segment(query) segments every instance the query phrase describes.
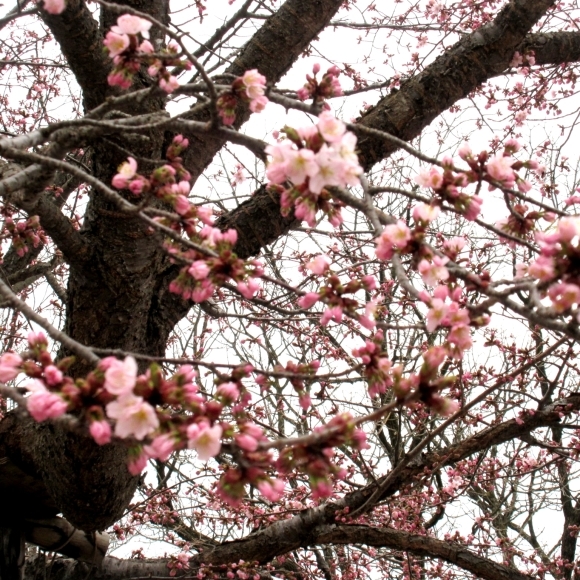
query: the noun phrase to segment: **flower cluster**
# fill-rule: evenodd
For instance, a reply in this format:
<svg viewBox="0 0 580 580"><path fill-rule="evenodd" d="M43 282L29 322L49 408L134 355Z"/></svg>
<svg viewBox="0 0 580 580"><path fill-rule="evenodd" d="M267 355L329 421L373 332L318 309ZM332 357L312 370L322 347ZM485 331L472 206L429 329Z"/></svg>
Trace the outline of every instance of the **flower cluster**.
<svg viewBox="0 0 580 580"><path fill-rule="evenodd" d="M200 250L189 249L183 250L178 242L168 241L166 245L169 253L176 258L189 264L183 268L177 278L170 284L170 291L197 302L202 302L209 299L217 288L232 280L236 283L236 289L247 299L254 297L260 287L257 279L264 273L261 264L258 260L245 261L238 258L233 250L237 240L237 231L232 229L224 231L214 228L210 209L197 206L189 202L188 197L190 190L190 174L183 166L180 155L189 143L182 135L176 135L166 154L169 163L154 170L149 178L137 173L137 162L131 157L120 166L112 181L113 186L119 189L128 189L136 196L146 193L151 193L166 203L171 204L180 219L161 218L157 221L179 233L184 231Z"/></svg>
<svg viewBox="0 0 580 580"><path fill-rule="evenodd" d="M365 346L357 349L353 349L352 355L361 359L364 366L364 376L367 381L369 397L374 397L380 394L384 394L388 388L392 386L393 382L390 372L392 367L392 363L382 351L381 346L384 337L382 329L376 332L373 338L365 341Z"/></svg>
<svg viewBox="0 0 580 580"><path fill-rule="evenodd" d="M344 124L330 113L326 111L320 115L316 125L298 129L286 127L283 130L289 140L267 147L266 151L272 158L267 167L267 176L271 184L283 186L281 192L281 206L283 215L288 215L293 208L296 217L306 221L312 228L315 224L317 210L323 209L333 225L338 226L342 221L340 214L340 204L328 204L329 194L324 188L333 187L357 186L360 182L359 177L362 172L355 149L357 139L353 133L347 132ZM292 186L283 187L288 181Z"/></svg>
<svg viewBox="0 0 580 580"><path fill-rule="evenodd" d="M303 101L312 98L315 103L324 101L325 99L343 95L343 92L339 80L340 70L335 66L330 67L319 82L316 76L320 70L320 66L317 62L313 67L313 76L307 75L307 81L305 85L297 91L298 98Z"/></svg>
<svg viewBox="0 0 580 580"><path fill-rule="evenodd" d="M237 257L233 249L237 240L237 231L232 229L222 231L207 224L198 234L203 247L212 252L213 256L197 250L188 250L184 252L179 252L180 258L189 261L190 265L183 268L178 276L170 285L170 291L199 303L207 300L212 297L216 288L224 285L230 280L235 281L237 291L245 298L250 299L254 297L260 288L259 278L263 273L262 264L257 260L243 260ZM174 248L170 248L174 255L179 254Z"/></svg>
<svg viewBox="0 0 580 580"><path fill-rule="evenodd" d="M356 312L360 306L357 300L345 296L349 294L353 294L361 290L371 292L377 288L376 279L370 275L365 275L359 280L351 280L344 285L339 277L330 270L330 258L325 255L319 255L307 264L306 268L316 275L326 277L326 284L317 292L309 292L299 298L298 305L302 308L308 309L319 301L324 302L327 306L320 319L320 325L325 326L332 320L340 324L345 313L358 321L364 328L371 329L375 328L374 313L377 303L372 301L365 305L365 314L360 314Z"/></svg>
<svg viewBox="0 0 580 580"><path fill-rule="evenodd" d="M468 220L473 221L478 217L483 202L482 198L476 195L470 196L459 190L470 183L470 177L475 181L478 176L471 175L467 175L463 172L457 172L453 170L453 164L452 160L447 158L443 160L443 171L435 167L431 167L420 171L415 180L420 186L433 189L441 201L446 201L459 212L463 214Z"/></svg>
<svg viewBox="0 0 580 580"><path fill-rule="evenodd" d="M38 216L32 216L25 220L15 223L13 219L8 216L5 220L4 225L16 251L19 256L24 256L32 247L36 248L40 244L47 244L47 239L44 231L40 226L40 222Z"/></svg>
<svg viewBox="0 0 580 580"><path fill-rule="evenodd" d="M233 125L236 118L236 108L240 99L245 102L249 103L250 110L253 112L261 112L269 102L265 95L266 81L268 80L255 69L245 71L243 76L236 78L232 84L231 89L221 94L217 102L218 113L222 121L226 125Z"/></svg>
<svg viewBox="0 0 580 580"><path fill-rule="evenodd" d="M313 499L322 499L331 496L333 491L332 478L344 479L346 472L332 462L335 447L342 445L347 445L357 451L368 447L365 433L356 427L352 416L347 413L335 415L326 425L314 429L314 443L310 445L298 445L283 449L276 463L278 470L283 473L302 471L308 476Z"/></svg>
<svg viewBox="0 0 580 580"><path fill-rule="evenodd" d="M469 164L469 171L457 170L454 166L453 160L449 157L442 158L441 168L433 167L423 168L414 179L420 186L433 189L439 198L437 202L446 201L469 220L474 220L478 217L483 199L476 195L470 196L459 190L470 184L486 181L489 185L489 191L497 188L512 189L516 187L520 191L525 193L531 189L531 183L519 176L517 172L523 168L538 170L540 165L534 159L523 162L515 159L512 155L522 148L516 139L510 139L505 143L503 152L490 156L486 150L475 156L468 144L464 143L459 149L458 156Z"/></svg>
<svg viewBox="0 0 580 580"><path fill-rule="evenodd" d="M179 46L174 42L170 42L167 47L158 54L154 54L154 47L148 39L151 22L140 17L128 14L124 14L117 19L117 25L112 27L103 41L115 65L113 70L108 76L108 83L112 86L118 86L125 90L131 86L134 76L145 62L148 66L148 74L158 79L160 88L168 93L173 92L179 85L176 77L169 73L167 67L177 67L188 71L191 67L191 63L185 59L179 59Z"/></svg>
<svg viewBox="0 0 580 580"><path fill-rule="evenodd" d="M437 413L444 416L453 414L458 408L457 402L439 395L441 390L450 386L456 381L455 377L439 377L439 368L448 356L448 351L445 347L439 346L431 347L422 354L424 361L419 373L410 373L404 377L402 366L393 367L392 363L381 349L381 345L384 337L382 331L378 331L372 339L366 341L364 347L353 350L353 355L361 359L364 366L364 375L367 380L369 396L373 397L385 393L388 388L392 388L393 393L400 404L412 404L416 401L421 401L431 409Z"/></svg>
<svg viewBox="0 0 580 580"><path fill-rule="evenodd" d="M530 239L532 233L536 230L536 225L539 219L551 222L556 218L551 212L539 211L536 210L530 211L527 205L520 203L514 203L511 209L510 215L506 218L497 221L495 225L498 229L512 237L523 239ZM511 247L515 247L515 241L510 239L500 238Z"/></svg>
<svg viewBox="0 0 580 580"><path fill-rule="evenodd" d="M60 417L67 411L74 412L88 424L90 434L98 445L108 444L113 437L132 440L134 445L130 450L128 468L133 473L140 473L150 458L166 461L173 451L187 447L196 451L200 460L207 460L220 454L223 439L229 439L244 457L243 464L251 467L225 473L224 486L220 493L234 503L240 500L240 494L229 495L227 481L232 479L234 471L239 485L252 484L270 501L278 500L284 491L284 482L268 475L274 462L271 452L259 449L259 444L267 440L262 429L247 418L246 408L250 402L250 396L241 381L253 371L252 365L242 365L219 383L212 399L201 394L195 382L197 373L190 365L182 365L171 378L165 378L157 364L152 364L145 373L139 374L136 360L128 355L123 361L111 356L103 359L95 370L84 379L73 380L65 373L75 359L70 358L54 363L47 349L47 338L41 333L30 333L28 340L30 349L24 356L9 352L0 356L0 381L5 382L15 379L20 373L24 373L33 380L25 385L31 395L26 399L29 412L37 422ZM222 419L222 412L228 407L238 425L233 425Z"/></svg>
<svg viewBox="0 0 580 580"><path fill-rule="evenodd" d="M460 305L463 301L462 290L459 286L451 289L447 286L441 285L436 287L431 297L427 292L421 292L421 299L430 307L427 314L426 327L429 332L434 332L439 326L450 328L445 345L447 355L457 359L462 359L464 351L469 350L472 346L471 325L480 326L487 324L487 318L472 320L468 310Z"/></svg>
<svg viewBox="0 0 580 580"><path fill-rule="evenodd" d="M578 265L580 257L580 217L576 216L562 217L556 224L555 231L545 233L536 231L536 239L539 244L541 252L539 257L526 267L520 264L519 269L520 274L526 273L541 282L541 291L543 295L548 297L556 314L568 313L575 306L580 305L580 269ZM580 315L576 314L576 318L580 322Z"/></svg>

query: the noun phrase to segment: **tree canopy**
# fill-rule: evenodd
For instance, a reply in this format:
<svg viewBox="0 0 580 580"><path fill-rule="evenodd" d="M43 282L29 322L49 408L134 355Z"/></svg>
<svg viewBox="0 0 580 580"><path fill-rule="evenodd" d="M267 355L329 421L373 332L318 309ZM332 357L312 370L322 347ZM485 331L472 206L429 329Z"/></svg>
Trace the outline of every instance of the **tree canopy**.
<svg viewBox="0 0 580 580"><path fill-rule="evenodd" d="M29 578L265 578L546 579L579 580L576 548L580 514L576 468L580 444L577 344L580 336L580 179L576 129L580 13L575 1L522 0L473 2L333 0L130 1L22 0L0 20L3 91L0 139L2 353L0 367L0 579Z"/></svg>

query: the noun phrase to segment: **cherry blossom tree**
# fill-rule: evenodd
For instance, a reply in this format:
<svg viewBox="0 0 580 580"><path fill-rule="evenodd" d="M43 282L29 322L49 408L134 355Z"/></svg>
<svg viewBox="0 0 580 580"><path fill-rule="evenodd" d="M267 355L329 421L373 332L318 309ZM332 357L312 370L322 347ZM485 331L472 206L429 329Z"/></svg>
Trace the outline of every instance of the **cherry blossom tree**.
<svg viewBox="0 0 580 580"><path fill-rule="evenodd" d="M23 0L0 20L4 94L0 148L2 353L0 357L0 578L246 578L565 579L580 579L576 548L580 519L576 466L580 445L577 345L580 333L580 180L574 130L578 114L576 91L580 13L575 2L528 0L474 3L398 2L388 6L365 0L238 0L188 3Z"/></svg>

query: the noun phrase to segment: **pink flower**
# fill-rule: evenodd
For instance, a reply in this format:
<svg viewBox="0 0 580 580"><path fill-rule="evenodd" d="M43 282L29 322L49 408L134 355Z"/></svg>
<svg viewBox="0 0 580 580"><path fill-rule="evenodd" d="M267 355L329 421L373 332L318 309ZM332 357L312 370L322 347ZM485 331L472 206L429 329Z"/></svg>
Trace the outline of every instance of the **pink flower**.
<svg viewBox="0 0 580 580"><path fill-rule="evenodd" d="M118 86L123 89L129 89L132 83L132 79L130 75L126 76L121 71L116 73L112 73L108 75L107 79L109 86Z"/></svg>
<svg viewBox="0 0 580 580"><path fill-rule="evenodd" d="M333 143L341 141L342 137L346 130L344 123L337 119L335 117L330 111L324 111L319 116L318 129L323 138L329 143Z"/></svg>
<svg viewBox="0 0 580 580"><path fill-rule="evenodd" d="M148 40L144 40L139 46L139 51L149 54L153 53L154 52L154 48L152 44ZM156 75L152 75L150 76L154 76Z"/></svg>
<svg viewBox="0 0 580 580"><path fill-rule="evenodd" d="M331 263L331 259L327 255L323 254L315 257L314 259L307 263L306 268L316 275L322 275L328 270Z"/></svg>
<svg viewBox="0 0 580 580"><path fill-rule="evenodd" d="M255 69L253 69L245 72L241 78L247 96L251 101L260 97L264 94L266 83L266 78Z"/></svg>
<svg viewBox="0 0 580 580"><path fill-rule="evenodd" d="M237 289L246 299L250 299L254 297L257 292L260 288L260 284L258 280L254 278L248 278L247 282L237 282Z"/></svg>
<svg viewBox="0 0 580 580"><path fill-rule="evenodd" d="M307 309L314 305L320 298L319 294L314 292L310 292L303 296L298 299L298 304L302 309Z"/></svg>
<svg viewBox="0 0 580 580"><path fill-rule="evenodd" d="M122 438L127 438L132 436L139 440L143 439L152 432L159 427L159 421L154 409L151 405L144 401L142 397L138 397L133 395L126 395L108 404L106 407L107 416L112 419L116 419L115 430L115 435Z"/></svg>
<svg viewBox="0 0 580 580"><path fill-rule="evenodd" d="M128 188L133 194L137 196L141 194L144 188L145 184L145 182L143 178L138 177L130 182L128 186Z"/></svg>
<svg viewBox="0 0 580 580"><path fill-rule="evenodd" d="M188 272L194 279L199 280L203 280L207 278L210 272L210 268L204 260L197 260L192 263L193 264L189 267Z"/></svg>
<svg viewBox="0 0 580 580"><path fill-rule="evenodd" d="M171 434L163 434L154 438L151 444L144 447L144 449L149 458L159 459L161 461L165 463L175 448L175 440Z"/></svg>
<svg viewBox="0 0 580 580"><path fill-rule="evenodd" d="M446 240L443 245L444 249L451 254L456 255L461 252L461 251L465 246L466 242L465 238L461 237L456 237Z"/></svg>
<svg viewBox="0 0 580 580"><path fill-rule="evenodd" d="M313 151L309 149L302 149L298 151L290 151L286 153L287 159L285 165L285 174L290 181L296 185L301 185L305 181L307 177L313 177L319 170L318 165L315 159L315 155Z"/></svg>
<svg viewBox="0 0 580 580"><path fill-rule="evenodd" d="M129 472L133 475L139 475L147 465L148 457L144 450L142 450L138 456L131 458L128 464L128 468Z"/></svg>
<svg viewBox="0 0 580 580"><path fill-rule="evenodd" d="M215 394L216 398L224 399L227 403L232 403L238 400L240 393L239 389L236 383L232 382L228 382L220 385L218 387Z"/></svg>
<svg viewBox="0 0 580 580"><path fill-rule="evenodd" d="M135 35L140 33L145 38L149 38L149 32L148 32L152 25L152 23L140 17L128 14L124 14L117 19L117 25L110 28L112 31L119 34L126 34Z"/></svg>
<svg viewBox="0 0 580 580"><path fill-rule="evenodd" d="M175 91L180 86L177 77L170 75L167 79L164 77L159 78L159 87L164 91L169 94Z"/></svg>
<svg viewBox="0 0 580 580"><path fill-rule="evenodd" d="M112 435L110 424L105 420L91 422L89 429L91 435L95 441L99 445L103 445L109 443L111 439L111 433Z"/></svg>
<svg viewBox="0 0 580 580"><path fill-rule="evenodd" d="M49 386L53 386L57 385L61 383L63 379L63 374L56 366L52 365L45 366L44 372L45 380Z"/></svg>
<svg viewBox="0 0 580 580"><path fill-rule="evenodd" d="M221 439L223 432L222 427L217 424L209 428L209 423L195 423L189 426L187 430L188 442L188 447L196 450L200 460L205 461L219 454L221 447Z"/></svg>
<svg viewBox="0 0 580 580"><path fill-rule="evenodd" d="M327 308L321 317L320 322L321 326L325 326L332 320L338 323L342 322L343 312L341 306L336 306L331 308Z"/></svg>
<svg viewBox="0 0 580 580"><path fill-rule="evenodd" d="M433 369L437 369L441 365L445 359L447 355L445 349L440 346L436 346L430 348L422 354L426 364Z"/></svg>
<svg viewBox="0 0 580 580"><path fill-rule="evenodd" d="M377 243L376 254L379 259L388 260L393 256L393 249L404 249L411 238L411 233L404 221L398 220L397 224L391 224L386 226L381 234L377 239Z"/></svg>
<svg viewBox="0 0 580 580"><path fill-rule="evenodd" d="M36 332L34 331L30 331L27 336L28 342L31 348L40 347L46 347L48 343L46 335L41 331Z"/></svg>
<svg viewBox="0 0 580 580"><path fill-rule="evenodd" d="M38 389L30 395L27 401L27 409L30 414L36 421L40 422L50 418L55 418L59 417L65 413L68 405L59 395L50 392L46 390Z"/></svg>
<svg viewBox="0 0 580 580"><path fill-rule="evenodd" d="M569 243L575 238L580 235L580 218L576 216L562 217L558 223L558 231L559 237L562 242Z"/></svg>
<svg viewBox="0 0 580 580"><path fill-rule="evenodd" d="M418 221L429 223L435 220L438 216L440 212L440 207L427 204L420 203L413 208L413 217L416 222L420 222Z"/></svg>
<svg viewBox="0 0 580 580"><path fill-rule="evenodd" d="M0 357L0 382L4 383L13 379L21 372L19 367L23 363L22 359L17 353L7 352Z"/></svg>
<svg viewBox="0 0 580 580"><path fill-rule="evenodd" d="M66 5L64 0L44 0L43 5L44 10L50 14L54 14L54 15L62 13L66 9Z"/></svg>
<svg viewBox="0 0 580 580"><path fill-rule="evenodd" d="M275 479L270 481L266 480L262 480L258 482L257 487L261 494L268 500L274 502L278 501L282 496L284 492L284 482L279 479Z"/></svg>
<svg viewBox="0 0 580 580"><path fill-rule="evenodd" d="M203 302L207 300L212 296L215 289L214 285L207 279L204 279L191 293L191 298L194 302L199 303Z"/></svg>
<svg viewBox="0 0 580 580"><path fill-rule="evenodd" d="M344 172L344 161L338 156L336 151L324 144L316 155L316 161L320 170L315 175L310 178L309 183L309 188L311 192L319 194L325 186L341 186L343 181L342 176Z"/></svg>
<svg viewBox="0 0 580 580"><path fill-rule="evenodd" d="M303 392L299 394L299 404L302 409L306 412L310 407L312 403L311 399L310 394L304 391Z"/></svg>
<svg viewBox="0 0 580 580"><path fill-rule="evenodd" d="M475 195L470 197L466 197L465 202L466 205L464 211L464 215L466 219L470 221L474 221L478 216L481 210L483 199L479 196Z"/></svg>
<svg viewBox="0 0 580 580"><path fill-rule="evenodd" d="M552 280L556 275L554 262L553 258L546 256L539 256L535 261L531 263L527 269L527 274L544 282Z"/></svg>
<svg viewBox="0 0 580 580"><path fill-rule="evenodd" d="M291 144L286 142L280 144L270 145L265 148L265 152L272 158L267 167L266 172L267 177L270 182L276 184L282 184L287 180L286 169L289 158L294 154Z"/></svg>
<svg viewBox="0 0 580 580"><path fill-rule="evenodd" d="M471 148L467 142L463 142L456 153L460 156L459 157L465 160L470 158L473 154Z"/></svg>
<svg viewBox="0 0 580 580"><path fill-rule="evenodd" d="M133 357L127 356L123 362L113 357L107 357L108 366L105 372L105 379L104 388L110 393L114 395L121 396L132 393L134 387L136 382L137 374L137 363Z"/></svg>
<svg viewBox="0 0 580 580"><path fill-rule="evenodd" d="M422 169L415 178L415 182L421 186L430 188L434 189L438 189L442 186L443 182L443 176L439 169L435 167L431 167Z"/></svg>
<svg viewBox="0 0 580 580"><path fill-rule="evenodd" d="M258 442L255 438L248 434L242 434L244 433L236 435L235 440L236 444L243 450L251 452L255 451L258 447Z"/></svg>
<svg viewBox="0 0 580 580"><path fill-rule="evenodd" d="M265 108L269 101L266 96L262 95L250 101L250 110L255 113L259 113Z"/></svg>
<svg viewBox="0 0 580 580"><path fill-rule="evenodd" d="M118 173L113 177L112 182L113 187L119 189L123 189L127 187L129 180L135 176L137 169L137 163L135 159L131 157L128 157L128 161L121 164L118 168Z"/></svg>
<svg viewBox="0 0 580 580"><path fill-rule="evenodd" d="M456 345L460 350L464 351L470 349L472 345L472 341L470 329L468 326L459 326L453 328L449 334L447 340L452 344Z"/></svg>
<svg viewBox="0 0 580 580"><path fill-rule="evenodd" d="M551 285L548 291L548 295L552 302L552 306L557 313L563 313L574 305L580 303L580 287L574 284L562 283Z"/></svg>
<svg viewBox="0 0 580 580"><path fill-rule="evenodd" d="M511 167L515 162L515 159L508 156L496 155L489 159L486 169L488 174L495 180L503 183L507 187L513 187L515 180L515 175Z"/></svg>
<svg viewBox="0 0 580 580"><path fill-rule="evenodd" d="M442 397L438 397L433 400L432 405L433 410L443 417L448 417L456 413L460 408L460 406L458 402L454 400Z"/></svg>
<svg viewBox="0 0 580 580"><path fill-rule="evenodd" d="M303 199L297 201L295 207L295 216L297 219L306 221L309 226L314 227L316 223L316 207L307 200Z"/></svg>
<svg viewBox="0 0 580 580"><path fill-rule="evenodd" d="M188 213L191 207L189 200L183 195L178 195L174 201L174 206L175 210L178 214L182 216Z"/></svg>
<svg viewBox="0 0 580 580"><path fill-rule="evenodd" d="M449 273L444 264L450 260L446 257L433 256L431 263L424 258L418 265L418 270L426 284L433 286L437 285L438 281L446 281L449 277Z"/></svg>
<svg viewBox="0 0 580 580"><path fill-rule="evenodd" d="M431 307L427 314L427 318L426 327L428 332L433 332L438 326L442 324L449 310L449 305L446 305L442 299L434 298L431 303Z"/></svg>
<svg viewBox="0 0 580 580"><path fill-rule="evenodd" d="M109 52L109 56L112 58L124 52L129 46L130 42L129 37L125 34L117 34L113 32L109 31L106 36L103 42Z"/></svg>

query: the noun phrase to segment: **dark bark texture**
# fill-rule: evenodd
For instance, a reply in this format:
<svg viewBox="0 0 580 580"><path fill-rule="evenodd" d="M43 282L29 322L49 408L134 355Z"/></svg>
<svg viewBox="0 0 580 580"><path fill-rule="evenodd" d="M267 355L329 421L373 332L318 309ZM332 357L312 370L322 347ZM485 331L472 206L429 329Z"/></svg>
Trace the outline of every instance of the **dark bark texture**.
<svg viewBox="0 0 580 580"><path fill-rule="evenodd" d="M192 306L169 292L168 286L178 271L161 246L161 237L140 220L119 211L115 204L94 190L79 234L63 216L56 199L38 191L29 192L19 207L38 216L69 264L65 331L78 342L95 347L112 348L163 356L171 331ZM0 422L0 523L6 520L5 554L10 554L23 536L17 523L25 519L50 519L60 512L74 526L86 532L105 529L123 514L136 488L138 479L127 474L125 446L118 443L99 448L88 436L58 424L39 424L14 413ZM506 71L515 50L535 50L537 63L557 65L580 57L580 34L571 33L529 34L531 28L553 4L552 0L511 0L491 23L464 37L415 77L404 80L399 90L383 98L357 121L364 127L386 131L403 140L411 140L445 110L490 79ZM343 543L360 533L358 542L437 556L484 578L524 578L493 563L483 563L471 552L429 539L405 536L400 532L349 527L331 528L338 509L362 507L377 489L371 485L340 500L277 523L242 540L207 549L192 563L225 564L243 559L264 562L295 549L319 543ZM226 72L234 76L256 67L272 84L278 82L338 11L343 0L287 0L246 43ZM110 61L101 48L104 34L119 14L103 7L99 24L83 0L69 0L62 15L41 14L56 39L82 91L87 112L118 93L107 84ZM281 217L278 199L262 185L251 198L217 220L219 228L236 228L239 238L236 250L241 257L253 256L289 232L296 223L293 216ZM551 407L518 425L514 420L494 426L465 441L410 463L382 490L378 501L383 501L424 470L449 465L472 454L560 420L558 409ZM122 138L92 139L90 163L94 176L109 184L119 164L127 158L127 150L152 163L161 160L168 137L161 129ZM191 145L185 156L185 166L197 180L227 140L223 134L189 134ZM94 578L125 578L149 575L166 576L166 565L106 560L106 565ZM360 133L358 155L366 171L395 151L397 145L381 137ZM167 23L170 17L166 0L138 0L124 3ZM165 110L165 97L154 96L113 115L155 113ZM51 578L81 578L88 568L62 562L51 569ZM6 276L15 276L31 263L11 253L5 261ZM133 89L147 88L152 80L141 70ZM92 368L88 361L78 360L72 372L80 376ZM206 121L210 118L207 109L190 114L189 120ZM239 108L237 127L249 119L250 110ZM8 566L21 566L17 556L0 558ZM579 401L575 398L568 403L577 409ZM0 569L1 580L11 572Z"/></svg>

